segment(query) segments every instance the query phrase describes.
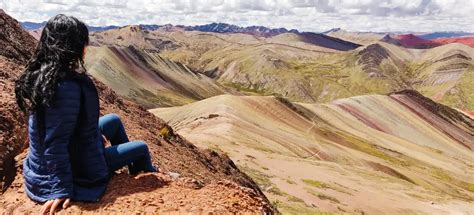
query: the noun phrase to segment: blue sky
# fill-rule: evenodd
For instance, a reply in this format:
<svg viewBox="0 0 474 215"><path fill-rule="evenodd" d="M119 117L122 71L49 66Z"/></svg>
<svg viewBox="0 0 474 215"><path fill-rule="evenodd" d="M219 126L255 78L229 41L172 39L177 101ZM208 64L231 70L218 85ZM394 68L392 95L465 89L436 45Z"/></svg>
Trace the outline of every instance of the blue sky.
<svg viewBox="0 0 474 215"><path fill-rule="evenodd" d="M411 31L418 32L441 31L465 31L474 32L474 0L263 0L259 1L245 0L129 0L107 0L103 1L95 0L0 0L0 7L20 21L43 21L58 13L63 13L76 16L90 25L166 24L168 23L189 25L204 24L212 22L223 22L242 26L257 25L262 25L270 27L285 27L290 29L294 28L299 30L319 32L338 27L353 31Z"/></svg>

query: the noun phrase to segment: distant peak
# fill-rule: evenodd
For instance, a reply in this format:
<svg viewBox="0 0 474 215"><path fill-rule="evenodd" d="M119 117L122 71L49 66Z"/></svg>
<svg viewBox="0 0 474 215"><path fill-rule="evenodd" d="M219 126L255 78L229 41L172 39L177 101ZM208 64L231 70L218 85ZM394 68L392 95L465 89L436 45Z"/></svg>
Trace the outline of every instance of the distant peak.
<svg viewBox="0 0 474 215"><path fill-rule="evenodd" d="M298 33L296 29L289 30L285 28L270 28L263 26L253 26L241 27L236 25L224 23L210 23L212 24L198 25L194 26L190 26L189 29L194 30L207 32L224 33L243 33L261 36L272 36L277 35L283 33Z"/></svg>
<svg viewBox="0 0 474 215"><path fill-rule="evenodd" d="M418 37L418 36L411 33L410 34L406 34L398 35L397 38L401 40L409 41L426 42L431 42L431 41L423 39L424 38Z"/></svg>
<svg viewBox="0 0 474 215"><path fill-rule="evenodd" d="M327 34L332 32L336 32L345 31L343 29L339 28L333 28L327 31L321 33L323 34Z"/></svg>
<svg viewBox="0 0 474 215"><path fill-rule="evenodd" d="M404 34L398 36L401 38L419 38L417 36L411 33L407 34Z"/></svg>
<svg viewBox="0 0 474 215"><path fill-rule="evenodd" d="M390 34L385 34L383 38L391 38Z"/></svg>
<svg viewBox="0 0 474 215"><path fill-rule="evenodd" d="M414 34L410 33L406 34L402 34L393 36L393 37L388 35L388 34L381 39L381 41L387 42L396 45L408 48L423 49L435 47L439 45L439 44L434 42L430 40L424 39Z"/></svg>

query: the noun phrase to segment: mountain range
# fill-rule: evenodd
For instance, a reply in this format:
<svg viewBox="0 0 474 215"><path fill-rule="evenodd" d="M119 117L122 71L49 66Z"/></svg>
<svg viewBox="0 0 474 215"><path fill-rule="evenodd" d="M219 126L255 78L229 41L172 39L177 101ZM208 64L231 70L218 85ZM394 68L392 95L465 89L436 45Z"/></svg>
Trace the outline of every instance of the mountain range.
<svg viewBox="0 0 474 215"><path fill-rule="evenodd" d="M371 214L389 213L435 213L464 212L470 207L463 199L471 199L473 178L468 174L473 171L469 159L473 154L473 121L470 113L474 110L473 67L474 48L458 43L440 43L424 39L412 34L394 35L373 33L331 32L324 34L301 32L290 32L269 36L262 36L246 33L226 33L185 30L172 25L166 28L146 29L139 26L127 26L120 28L91 34L91 44L99 49L109 48L142 50L133 56L143 62L153 62L149 54L181 64L194 73L184 73L191 77L195 74L203 75L199 86L215 86L214 94L191 98L188 104L159 102L145 105L155 108L149 111L169 122L176 131L199 146L227 153L241 169L255 179L269 199L284 213L309 214L327 211L352 214L361 211ZM107 76L113 67L98 65L88 70L98 77ZM181 88L195 89L200 80L192 79L198 82L165 81ZM122 69L122 76L143 76L139 69ZM111 86L119 92L132 84L127 83L117 87ZM92 57L85 62L100 62L103 57ZM165 86L157 82L153 84L139 81L144 86ZM135 93L123 92L129 98L138 98ZM436 206L423 206L425 201L434 201ZM451 164L463 170L451 173ZM152 66L157 74L162 74L165 70ZM393 204L392 198L407 200ZM156 91L155 96L162 97L167 94ZM149 68L152 63L139 63ZM173 90L168 92L178 95L180 91ZM454 161L459 153L461 162ZM118 79L102 78L110 82ZM412 193L413 185L418 190Z"/></svg>
<svg viewBox="0 0 474 215"><path fill-rule="evenodd" d="M153 159L164 171L159 174L144 174L134 178L122 173L112 179L110 188L100 204L80 204L65 212L123 212L127 210L142 213L151 212L312 214L470 214L474 198L474 112L474 52L470 37L459 32L438 33L372 32L352 32L341 29L318 33L284 29L273 29L260 26L242 27L221 23L196 26L172 25L131 25L91 31L85 61L87 70L94 78L99 90L102 114L113 111L121 116L132 139L143 139L149 144ZM4 159L1 169L6 176L1 180L3 191L0 207L12 213L26 212L39 206L27 200L21 190L22 183L20 163L25 155L26 140L24 120L14 106L13 83L33 50L35 42L10 16L1 13L2 22L9 24L5 34L0 33L0 68L3 91L0 106L3 119L0 149ZM26 30L37 37L41 32L40 28Z"/></svg>
<svg viewBox="0 0 474 215"><path fill-rule="evenodd" d="M431 33L419 34L418 36L425 39L433 39L446 38L461 37L474 36L474 33L470 32L458 31L448 31L446 32L435 32Z"/></svg>
<svg viewBox="0 0 474 215"><path fill-rule="evenodd" d="M213 90L195 91L201 95L187 96L189 101L194 101L223 93L255 95L277 95L301 102L328 102L335 99L371 93L387 93L408 88L417 90L435 100L467 111L474 109L472 98L474 92L469 83L472 79L474 48L460 44L434 45L413 35L392 38L387 35L365 46L326 35L311 33L285 33L269 37L262 37L240 33L225 34L208 32L173 30L167 29L147 30L137 26L128 26L120 28L91 34L91 45L96 46L105 46L129 50L142 50L131 56L142 62L148 61L150 55L180 63L197 76L202 75L202 79L196 79L194 86L212 86ZM99 77L110 75L109 70L119 70L120 66L110 67L103 63L98 64L106 55L94 55L96 48L91 48L92 63L87 63L94 66L90 71ZM153 105L149 101L141 103L149 107L182 105L187 102L181 98L172 102L157 101ZM123 95L137 100L145 96L123 87L114 88ZM141 76L137 70L121 69L121 75L127 77ZM148 94L173 100L165 93L150 89ZM182 84L177 88L191 88ZM144 84L155 88L159 85ZM108 79L109 82L124 79ZM153 68L149 62L147 68ZM179 91L173 90L174 95ZM362 39L365 35L358 35ZM128 66L134 64L122 64Z"/></svg>
<svg viewBox="0 0 474 215"><path fill-rule="evenodd" d="M39 22L32 22L26 21L24 22L20 22L22 28L26 30L34 30L41 29L46 25L46 21L38 23ZM88 24L88 30L92 32L97 31L101 31L113 29L120 27L118 26L113 25L103 26L89 26Z"/></svg>
<svg viewBox="0 0 474 215"><path fill-rule="evenodd" d="M166 24L165 25L149 24L142 24L136 25L141 29L154 31L160 29L170 31L180 30L185 31L194 31L220 33L242 33L262 37L272 37L280 34L291 33L299 34L303 35L307 34L326 35L357 44L367 45L376 41L387 41L401 45L408 48L426 48L438 46L442 44L453 43L460 43L473 47L474 33L459 31L433 32L427 33L422 33L410 32L406 33L400 32L351 32L337 27L321 33L303 32L293 29L289 30L285 28L270 28L263 26L254 26L242 27L235 25L224 23L211 23L209 24L191 26ZM46 21L39 23L26 21L21 23L22 27L30 32L35 38L39 39L39 32L46 23ZM127 27L125 26L107 25L109 26L88 26L90 32L98 32Z"/></svg>
<svg viewBox="0 0 474 215"><path fill-rule="evenodd" d="M210 23L210 24L190 26L178 25L174 27L179 28L186 30L193 31L211 32L220 33L246 33L261 36L271 36L283 33L287 33L290 32L294 33L298 33L298 30L293 29L289 30L285 28L269 28L262 26L254 26L242 27L225 23ZM46 23L46 21L39 23L26 21L21 23L22 27L26 30L34 30L43 28ZM102 31L120 28L122 26L111 25L107 26L87 26L90 32ZM170 24L163 25L149 24L140 24L139 26L144 29L149 30L156 30L162 28L167 28L174 26Z"/></svg>
<svg viewBox="0 0 474 215"><path fill-rule="evenodd" d="M188 30L194 30L206 32L225 33L244 33L257 34L261 36L267 35L272 36L283 33L296 33L301 32L296 29L289 30L285 28L270 28L263 26L249 26L245 27L224 23L214 23L190 26L182 25L175 25L176 27ZM323 34L329 34L337 32L345 32L365 34L383 34L381 35L390 34L398 35L407 34L413 34L424 39L428 39L428 40L442 38L474 36L474 32L458 31L424 32L365 32L347 31L341 28L333 28L320 33ZM27 30L33 30L41 28L46 24L46 21L42 22L35 22L25 21L20 23L23 28ZM91 32L98 31L109 30L125 26L110 25L105 26L88 26ZM174 25L170 24L161 25L153 24L138 24L149 30L156 30L160 28L165 28Z"/></svg>

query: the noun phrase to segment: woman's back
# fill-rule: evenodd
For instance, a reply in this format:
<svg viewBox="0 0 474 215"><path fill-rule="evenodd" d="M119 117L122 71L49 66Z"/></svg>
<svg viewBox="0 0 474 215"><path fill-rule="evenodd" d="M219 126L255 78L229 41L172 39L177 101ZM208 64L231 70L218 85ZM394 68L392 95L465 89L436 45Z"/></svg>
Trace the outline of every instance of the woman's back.
<svg viewBox="0 0 474 215"><path fill-rule="evenodd" d="M24 163L24 172L27 194L34 200L43 202L49 199L66 198L83 201L98 201L105 190L108 177L108 171L104 156L104 148L98 127L99 109L97 92L90 78L81 73L77 78L71 78L59 82L55 95L48 107L40 107L29 116L29 130L30 146L28 156Z"/></svg>
<svg viewBox="0 0 474 215"><path fill-rule="evenodd" d="M123 124L118 115L114 114L108 114L99 118L100 111L98 94L94 84L87 74L84 65L84 59L85 49L89 41L87 26L74 17L59 14L49 20L43 30L35 52L33 56L28 63L24 72L17 80L15 86L16 101L20 109L29 114L29 133L30 145L27 158L24 162L23 172L25 180L25 187L27 195L32 199L41 202L46 202L43 206L42 212L49 211L54 212L60 203L66 208L71 199L77 201L98 201L105 191L110 173L128 165L130 174L136 174L141 171L156 173L157 169L153 166L147 144L141 141L129 141ZM111 144L105 149L107 143Z"/></svg>

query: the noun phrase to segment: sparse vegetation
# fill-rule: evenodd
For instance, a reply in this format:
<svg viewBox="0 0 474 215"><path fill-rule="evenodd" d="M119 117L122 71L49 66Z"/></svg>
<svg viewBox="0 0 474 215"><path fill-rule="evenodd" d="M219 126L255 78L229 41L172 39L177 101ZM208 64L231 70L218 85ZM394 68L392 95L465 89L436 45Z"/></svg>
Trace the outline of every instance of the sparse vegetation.
<svg viewBox="0 0 474 215"><path fill-rule="evenodd" d="M316 196L319 198L323 200L328 200L335 203L340 203L339 200L336 199L336 198L320 193Z"/></svg>
<svg viewBox="0 0 474 215"><path fill-rule="evenodd" d="M469 191L474 193L474 183L469 183L465 182L464 187Z"/></svg>
<svg viewBox="0 0 474 215"><path fill-rule="evenodd" d="M325 189L330 188L330 186L322 182L310 179L302 179L302 181L308 185L319 188L321 188Z"/></svg>
<svg viewBox="0 0 474 215"><path fill-rule="evenodd" d="M242 85L242 84L232 82L230 83L226 83L223 85L229 88L234 89L235 89L240 92L246 93L249 95L269 95L265 90L259 89L255 87L252 88L247 86Z"/></svg>
<svg viewBox="0 0 474 215"><path fill-rule="evenodd" d="M260 186L262 190L266 190L267 188L274 187L273 183L270 180L271 176L268 175L258 170L251 168L246 165L245 166L239 165L238 164L238 168L247 174Z"/></svg>
<svg viewBox="0 0 474 215"><path fill-rule="evenodd" d="M341 202L337 199L331 196L321 193L317 192L312 189L306 188L306 191L314 196L315 196L322 200L328 200L334 203L339 203Z"/></svg>
<svg viewBox="0 0 474 215"><path fill-rule="evenodd" d="M337 213L329 212L323 212L315 208L313 208L302 203L292 203L294 204L282 203L281 202L278 204L278 208L282 214L301 215L334 215Z"/></svg>
<svg viewBox="0 0 474 215"><path fill-rule="evenodd" d="M287 196L288 194L280 190L277 186L273 185L269 188L271 189L268 189L268 192L274 194L274 195L283 196Z"/></svg>
<svg viewBox="0 0 474 215"><path fill-rule="evenodd" d="M292 185L296 184L296 182L290 179L285 179L285 180L288 184L292 184Z"/></svg>
<svg viewBox="0 0 474 215"><path fill-rule="evenodd" d="M296 202L305 203L303 202L305 201L300 198L290 195L288 195L287 200L291 202Z"/></svg>

